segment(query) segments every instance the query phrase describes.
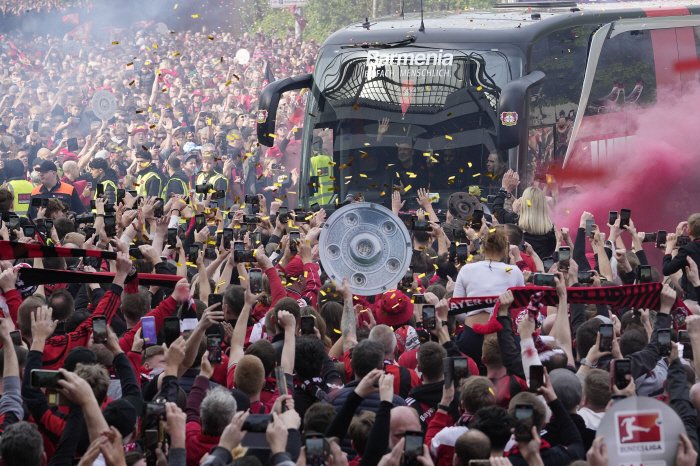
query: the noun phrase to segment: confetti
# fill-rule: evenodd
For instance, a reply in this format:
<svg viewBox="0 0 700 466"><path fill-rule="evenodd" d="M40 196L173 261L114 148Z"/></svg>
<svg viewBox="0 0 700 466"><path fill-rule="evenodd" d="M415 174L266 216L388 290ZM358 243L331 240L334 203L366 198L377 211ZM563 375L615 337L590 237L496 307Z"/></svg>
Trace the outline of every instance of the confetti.
<svg viewBox="0 0 700 466"><path fill-rule="evenodd" d="M478 174L473 175L473 177L477 177L480 176L480 173L476 173Z"/></svg>
<svg viewBox="0 0 700 466"><path fill-rule="evenodd" d="M198 14L194 14L196 15L192 15L192 18L198 18L201 16Z"/></svg>
<svg viewBox="0 0 700 466"><path fill-rule="evenodd" d="M174 9L177 9L178 5L179 4L175 4Z"/></svg>
<svg viewBox="0 0 700 466"><path fill-rule="evenodd" d="M403 189L405 190L403 191L408 192L411 188L413 186L409 185L405 188Z"/></svg>
<svg viewBox="0 0 700 466"><path fill-rule="evenodd" d="M530 207L531 207L531 201L529 200L525 201L527 202L527 206Z"/></svg>
<svg viewBox="0 0 700 466"><path fill-rule="evenodd" d="M112 45L117 45L120 43L118 41L114 41L113 40Z"/></svg>
<svg viewBox="0 0 700 466"><path fill-rule="evenodd" d="M448 135L447 135L445 135L446 138L450 140L454 139L450 136Z"/></svg>

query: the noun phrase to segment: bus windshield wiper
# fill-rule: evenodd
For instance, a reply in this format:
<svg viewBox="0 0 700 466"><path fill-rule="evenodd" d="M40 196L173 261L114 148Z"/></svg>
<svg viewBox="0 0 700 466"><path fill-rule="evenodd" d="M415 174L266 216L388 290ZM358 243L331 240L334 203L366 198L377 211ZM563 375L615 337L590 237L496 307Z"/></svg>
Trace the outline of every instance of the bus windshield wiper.
<svg viewBox="0 0 700 466"><path fill-rule="evenodd" d="M341 49L356 48L365 48L363 49L374 48L387 49L391 48L400 47L412 44L416 41L416 36L411 35L404 39L397 41L393 42L379 43L369 43L357 44L341 46Z"/></svg>

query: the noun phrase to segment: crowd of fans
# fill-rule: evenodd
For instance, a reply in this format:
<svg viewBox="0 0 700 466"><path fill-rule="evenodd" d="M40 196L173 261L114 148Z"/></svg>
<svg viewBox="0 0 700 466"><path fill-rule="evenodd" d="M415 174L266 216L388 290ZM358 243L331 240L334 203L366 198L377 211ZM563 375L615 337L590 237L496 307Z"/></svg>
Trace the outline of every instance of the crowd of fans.
<svg viewBox="0 0 700 466"><path fill-rule="evenodd" d="M322 267L318 243L327 212L295 210L300 156L296 134L303 118L304 93L293 93L282 102L275 148L264 149L255 142L256 107L261 88L272 79L312 72L318 47L292 37L177 32L161 36L149 28L124 32L110 47L90 40L75 45L57 38L5 37L0 94L2 171L0 236L4 261L0 261L1 350L0 453L4 466L85 465L300 465L423 466L608 464L608 448L597 430L615 400L637 396L658 398L677 411L687 433L680 436L675 465L697 464L700 365L691 348L700 348L700 315L674 316L677 297L697 314L700 214L693 215L657 244L665 251L662 271L650 268L644 250L646 235L624 218L609 223L584 211L577 232L556 228L549 217L549 199L538 187L528 187L518 200L511 195L520 184L517 173L505 171L492 213L478 224L450 215L440 225L426 190L418 190L416 218L428 217L431 231L412 231L412 273L377 296L354 296L346 278L333 284ZM660 283L659 309L569 303L567 289ZM542 287L532 287L529 305L516 307L513 291L549 277L559 303L542 305ZM93 94L106 89L118 102L115 117L101 121L90 108ZM451 298L498 297L497 305L449 313ZM29 269L47 269L43 277L28 284L22 275ZM630 370L611 382L611 360L619 370L627 360ZM403 201L396 190L391 203L401 222Z"/></svg>

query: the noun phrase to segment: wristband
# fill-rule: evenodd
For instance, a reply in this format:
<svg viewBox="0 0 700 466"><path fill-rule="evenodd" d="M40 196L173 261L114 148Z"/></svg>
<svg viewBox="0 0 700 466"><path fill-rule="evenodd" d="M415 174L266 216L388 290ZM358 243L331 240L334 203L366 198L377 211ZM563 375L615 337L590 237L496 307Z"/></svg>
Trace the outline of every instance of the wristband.
<svg viewBox="0 0 700 466"><path fill-rule="evenodd" d="M441 411L449 412L449 406L441 405L443 404L438 404L437 407L438 410L443 410Z"/></svg>

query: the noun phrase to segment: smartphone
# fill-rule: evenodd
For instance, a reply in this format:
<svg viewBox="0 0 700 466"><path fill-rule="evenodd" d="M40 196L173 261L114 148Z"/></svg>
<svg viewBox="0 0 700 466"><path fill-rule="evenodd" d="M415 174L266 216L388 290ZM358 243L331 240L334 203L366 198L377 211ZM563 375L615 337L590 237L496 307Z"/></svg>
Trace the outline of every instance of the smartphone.
<svg viewBox="0 0 700 466"><path fill-rule="evenodd" d="M677 238L676 245L678 248L682 247L690 243L690 237L688 236L678 236Z"/></svg>
<svg viewBox="0 0 700 466"><path fill-rule="evenodd" d="M200 249L199 245L195 244L193 244L189 246L189 250L187 258L187 262L196 263L198 258L198 254Z"/></svg>
<svg viewBox="0 0 700 466"><path fill-rule="evenodd" d="M657 238L657 233L655 232L651 233L645 233L645 235L642 241L643 243L652 242L656 242Z"/></svg>
<svg viewBox="0 0 700 466"><path fill-rule="evenodd" d="M683 344L683 358L693 360L693 352L692 343L689 335L687 330L679 330L678 333L679 342Z"/></svg>
<svg viewBox="0 0 700 466"><path fill-rule="evenodd" d="M462 379L467 379L470 375L468 364L468 357L452 357L453 375L453 379L456 383L456 387L460 385Z"/></svg>
<svg viewBox="0 0 700 466"><path fill-rule="evenodd" d="M304 443L306 454L306 466L322 466L326 464L330 451L330 446L322 434L318 433L306 433L304 437Z"/></svg>
<svg viewBox="0 0 700 466"><path fill-rule="evenodd" d="M233 229L229 228L225 228L223 231L223 235L222 236L224 243L224 250L225 248L227 250L231 248L231 242L233 241L234 237L234 233Z"/></svg>
<svg viewBox="0 0 700 466"><path fill-rule="evenodd" d="M99 197L103 195L104 195L104 185L103 185L100 183L98 183L96 187L96 196Z"/></svg>
<svg viewBox="0 0 700 466"><path fill-rule="evenodd" d="M621 209L620 212L620 228L625 229L629 224L630 219L631 215L631 210L629 209Z"/></svg>
<svg viewBox="0 0 700 466"><path fill-rule="evenodd" d="M42 205L42 198L37 197L33 197L31 200L31 206L37 208L41 207Z"/></svg>
<svg viewBox="0 0 700 466"><path fill-rule="evenodd" d="M25 237L33 238L35 236L36 232L36 228L35 226L27 225L29 226L24 226L22 229Z"/></svg>
<svg viewBox="0 0 700 466"><path fill-rule="evenodd" d="M423 455L424 435L423 431L406 431L404 435L405 442L404 451L404 466L419 466L422 464L418 461L418 457Z"/></svg>
<svg viewBox="0 0 700 466"><path fill-rule="evenodd" d="M530 380L529 391L537 394L537 390L545 385L544 372L544 366L540 365L531 365L529 369L529 382Z"/></svg>
<svg viewBox="0 0 700 466"><path fill-rule="evenodd" d="M586 222L585 233L586 237L591 238L593 237L594 231L595 220L593 219L587 219Z"/></svg>
<svg viewBox="0 0 700 466"><path fill-rule="evenodd" d="M177 228L170 228L168 229L167 238L167 246L172 249L176 248L177 240Z"/></svg>
<svg viewBox="0 0 700 466"><path fill-rule="evenodd" d="M220 199L225 198L226 194L226 191L222 190L218 190L211 194L211 198L212 200L216 199Z"/></svg>
<svg viewBox="0 0 700 466"><path fill-rule="evenodd" d="M107 328L106 317L102 316L92 316L93 340L94 343L107 343Z"/></svg>
<svg viewBox="0 0 700 466"><path fill-rule="evenodd" d="M599 330L600 338L599 351L604 352L608 352L612 351L612 344L614 336L613 324L600 324Z"/></svg>
<svg viewBox="0 0 700 466"><path fill-rule="evenodd" d="M245 244L241 241L235 241L233 247L234 261L238 263L249 262L254 262L253 251L245 250Z"/></svg>
<svg viewBox="0 0 700 466"><path fill-rule="evenodd" d="M289 243L290 251L294 253L298 252L297 251L297 243L300 239L300 233L297 231L292 231L294 232L290 232L290 239Z"/></svg>
<svg viewBox="0 0 700 466"><path fill-rule="evenodd" d="M180 319L176 316L169 316L164 319L164 324L163 326L164 330L165 342L168 347L178 338L180 337Z"/></svg>
<svg viewBox="0 0 700 466"><path fill-rule="evenodd" d="M157 218L161 218L164 214L163 210L164 206L164 202L163 198L157 198L155 207L154 212L154 216Z"/></svg>
<svg viewBox="0 0 700 466"><path fill-rule="evenodd" d="M11 339L14 346L22 346L22 341L20 331L11 331L10 334Z"/></svg>
<svg viewBox="0 0 700 466"><path fill-rule="evenodd" d="M220 364L222 360L221 347L222 340L220 335L207 335L207 343L208 359L210 363L215 364Z"/></svg>
<svg viewBox="0 0 700 466"><path fill-rule="evenodd" d="M589 271L578 272L578 282L582 284L590 284L594 282L595 275L593 270L587 270Z"/></svg>
<svg viewBox="0 0 700 466"><path fill-rule="evenodd" d="M40 128L40 121L38 120L31 120L30 124L31 130L32 132L37 133L39 132Z"/></svg>
<svg viewBox="0 0 700 466"><path fill-rule="evenodd" d="M249 268L250 292L256 294L262 293L263 290L262 285L262 269L258 268Z"/></svg>
<svg viewBox="0 0 700 466"><path fill-rule="evenodd" d="M288 207L279 207L278 216L279 222L283 224L287 224L289 220Z"/></svg>
<svg viewBox="0 0 700 466"><path fill-rule="evenodd" d="M618 217L618 212L616 211L609 211L609 218L608 222L610 225L614 225Z"/></svg>
<svg viewBox="0 0 700 466"><path fill-rule="evenodd" d="M650 283L652 279L651 274L651 266L649 265L640 265L639 268L639 283L643 284L646 283Z"/></svg>
<svg viewBox="0 0 700 466"><path fill-rule="evenodd" d="M477 232L481 229L482 225L483 215L484 214L483 210L475 210L474 212L471 226L474 231Z"/></svg>
<svg viewBox="0 0 700 466"><path fill-rule="evenodd" d="M422 305L422 321L424 330L434 330L436 327L435 305Z"/></svg>
<svg viewBox="0 0 700 466"><path fill-rule="evenodd" d="M124 199L126 191L125 189L118 188L116 194L116 204L118 205L122 203Z"/></svg>
<svg viewBox="0 0 700 466"><path fill-rule="evenodd" d="M276 366L274 370L274 375L276 380L276 384L278 391L279 396L287 395L288 393L286 382L286 377L284 372L284 368L280 366ZM283 404L283 411L287 410L285 404Z"/></svg>
<svg viewBox="0 0 700 466"><path fill-rule="evenodd" d="M144 259L144 257L141 251L138 247L133 247L129 248L129 255L135 260Z"/></svg>
<svg viewBox="0 0 700 466"><path fill-rule="evenodd" d="M47 235L50 235L52 228L53 230L53 224L54 226L53 220L46 219L44 223L47 233Z"/></svg>
<svg viewBox="0 0 700 466"><path fill-rule="evenodd" d="M412 285L414 279L413 268L412 266L409 266L407 271L401 281L400 286L404 288L410 288Z"/></svg>
<svg viewBox="0 0 700 466"><path fill-rule="evenodd" d="M462 264L467 262L468 258L468 245L463 243L460 244L456 246L456 254L458 263Z"/></svg>
<svg viewBox="0 0 700 466"><path fill-rule="evenodd" d="M312 204L311 203L310 208L311 212L319 212L321 208L319 203L317 202L316 202Z"/></svg>
<svg viewBox="0 0 700 466"><path fill-rule="evenodd" d="M157 335L155 321L155 317L151 316L145 316L141 318L142 332L142 338L144 339L144 343L146 347L151 346L156 344L157 340Z"/></svg>
<svg viewBox="0 0 700 466"><path fill-rule="evenodd" d="M214 248L209 248L209 247L204 249L204 259L211 260L216 260L217 256L216 249Z"/></svg>
<svg viewBox="0 0 700 466"><path fill-rule="evenodd" d="M75 153L79 151L79 147L77 142L77 138L73 137L74 138L68 138L67 143L67 148L69 152L71 152Z"/></svg>
<svg viewBox="0 0 700 466"><path fill-rule="evenodd" d="M558 261L558 268L560 271L569 269L569 263L571 255L570 247L566 246L562 246L559 250Z"/></svg>
<svg viewBox="0 0 700 466"><path fill-rule="evenodd" d="M204 214L199 214L195 215L195 227L196 231L201 231L205 226L206 228L206 220L204 216Z"/></svg>
<svg viewBox="0 0 700 466"><path fill-rule="evenodd" d="M136 196L137 198L137 191L135 190L127 190L127 191L131 196L135 198Z"/></svg>
<svg viewBox="0 0 700 466"><path fill-rule="evenodd" d="M112 237L116 236L116 219L117 218L112 215L105 215L104 220L105 231L108 237Z"/></svg>
<svg viewBox="0 0 700 466"><path fill-rule="evenodd" d="M656 244L654 245L658 248L664 247L666 243L667 237L667 231L661 230L660 229L657 233Z"/></svg>
<svg viewBox="0 0 700 466"><path fill-rule="evenodd" d="M612 359L610 363L611 387L614 386L621 390L628 386L630 381L626 378L626 375L631 374L631 363L630 359Z"/></svg>
<svg viewBox="0 0 700 466"><path fill-rule="evenodd" d="M518 403L515 407L515 438L516 442L528 442L532 440L532 435L531 431L533 423L534 406L530 403Z"/></svg>
<svg viewBox="0 0 700 466"><path fill-rule="evenodd" d="M444 382L444 386L448 387L454 384L454 369L451 357L444 357L443 360Z"/></svg>
<svg viewBox="0 0 700 466"><path fill-rule="evenodd" d="M165 403L151 401L144 403L142 415L146 419L154 420L155 421L166 420L166 412Z"/></svg>
<svg viewBox="0 0 700 466"><path fill-rule="evenodd" d="M310 316L301 316L300 321L300 327L302 335L314 335L315 320L314 317L309 315Z"/></svg>
<svg viewBox="0 0 700 466"><path fill-rule="evenodd" d="M254 224L262 223L261 222L261 218L256 215L244 215L243 219L243 223Z"/></svg>
<svg viewBox="0 0 700 466"><path fill-rule="evenodd" d="M156 449L158 448L159 438L159 433L158 429L149 429L145 431L145 446L146 462L147 466L155 466L157 461Z"/></svg>
<svg viewBox="0 0 700 466"><path fill-rule="evenodd" d="M412 227L410 228L414 231L427 232L433 231L428 221L421 221L415 220L412 223Z"/></svg>
<svg viewBox="0 0 700 466"><path fill-rule="evenodd" d="M30 378L30 385L37 388L59 389L62 388L57 382L65 377L57 370L47 370L35 369L31 371Z"/></svg>
<svg viewBox="0 0 700 466"><path fill-rule="evenodd" d="M20 227L20 223L19 216L16 214L11 213L9 217L9 229L17 231Z"/></svg>
<svg viewBox="0 0 700 466"><path fill-rule="evenodd" d="M86 235L86 239L88 239L92 237L94 235L96 235L96 229L93 227L86 227L85 229ZM98 244L99 240L99 236L97 236L95 240L95 244Z"/></svg>
<svg viewBox="0 0 700 466"><path fill-rule="evenodd" d="M671 330L668 328L665 329L659 329L657 333L657 337L658 343L659 353L662 357L671 355Z"/></svg>
<svg viewBox="0 0 700 466"><path fill-rule="evenodd" d="M208 296L208 300L207 307L210 307L216 304L222 304L223 302L223 298L224 298L223 294L211 293ZM222 310L219 308L217 308L217 310Z"/></svg>
<svg viewBox="0 0 700 466"><path fill-rule="evenodd" d="M250 433L265 433L269 424L272 422L272 416L269 414L252 414L247 417L241 429Z"/></svg>
<svg viewBox="0 0 700 466"><path fill-rule="evenodd" d="M413 297L413 303L414 305L421 304L427 304L427 303L423 294L414 294Z"/></svg>
<svg viewBox="0 0 700 466"><path fill-rule="evenodd" d="M533 276L533 282L534 286L538 286L553 287L556 285L554 280L555 276L554 274L540 273L535 273Z"/></svg>

